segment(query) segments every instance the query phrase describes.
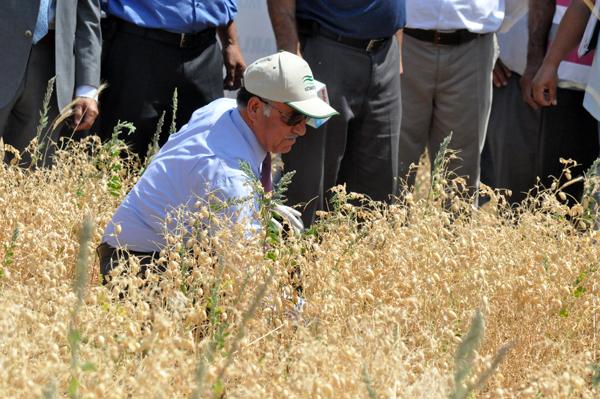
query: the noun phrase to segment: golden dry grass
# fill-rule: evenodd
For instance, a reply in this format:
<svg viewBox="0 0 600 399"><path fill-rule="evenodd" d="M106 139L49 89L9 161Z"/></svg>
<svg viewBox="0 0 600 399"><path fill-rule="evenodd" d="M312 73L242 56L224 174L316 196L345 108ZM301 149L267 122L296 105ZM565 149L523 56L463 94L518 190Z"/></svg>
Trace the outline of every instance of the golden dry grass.
<svg viewBox="0 0 600 399"><path fill-rule="evenodd" d="M242 245L240 229L223 230L213 238L202 236L182 250L182 237L173 236L162 257L167 270L161 278L146 282L127 274L120 281L130 289L125 300L99 284L97 259L89 256L90 274L82 305L77 311L77 297L73 290L82 221L90 214L95 227L88 248L93 251L107 222L138 174L107 148L89 144L85 152L81 147L62 153L52 169L28 170L0 165L0 397L62 397L70 394L85 398L143 398L210 397L224 392L227 398L343 398L365 397L446 398L453 391L454 355L476 309L480 309L485 319L485 335L475 357L471 379L476 378L504 343L511 346L498 371L471 397L492 398L591 398L599 396L599 388L592 387L593 365L600 363L598 312L600 304L598 231L578 232L563 216L570 211L547 195L542 211L523 211L518 222L499 215L494 206L468 213L469 204L455 199L454 213L449 214L436 201L423 199L369 211L351 205L341 190L339 209L323 216L314 234L301 238L288 237L267 247L261 239ZM288 274L293 267L301 268L307 305L299 319L290 314L295 298ZM243 317L256 299L259 304L247 320ZM69 341L70 328L79 331L80 337ZM258 294L266 280L268 287L264 297Z"/></svg>

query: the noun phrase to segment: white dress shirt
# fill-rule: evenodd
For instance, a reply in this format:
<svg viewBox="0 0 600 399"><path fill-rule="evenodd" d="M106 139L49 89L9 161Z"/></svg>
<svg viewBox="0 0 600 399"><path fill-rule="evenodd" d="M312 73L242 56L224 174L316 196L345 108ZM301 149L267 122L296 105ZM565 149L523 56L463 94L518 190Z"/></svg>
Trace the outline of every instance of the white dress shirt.
<svg viewBox="0 0 600 399"><path fill-rule="evenodd" d="M518 20L507 33L500 33L497 35L500 52L499 58L508 69L521 75L525 72L527 61L528 33L528 18L526 14Z"/></svg>
<svg viewBox="0 0 600 399"><path fill-rule="evenodd" d="M462 29L466 29L474 33L489 33L498 31L503 21L505 14L505 0L406 0L407 24L407 28L444 31L452 31Z"/></svg>

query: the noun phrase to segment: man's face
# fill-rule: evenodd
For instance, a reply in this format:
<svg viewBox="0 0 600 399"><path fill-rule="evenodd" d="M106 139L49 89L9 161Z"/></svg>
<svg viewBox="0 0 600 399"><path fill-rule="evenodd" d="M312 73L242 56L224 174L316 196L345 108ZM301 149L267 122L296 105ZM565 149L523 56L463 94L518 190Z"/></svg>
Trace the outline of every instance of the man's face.
<svg viewBox="0 0 600 399"><path fill-rule="evenodd" d="M262 109L257 120L255 133L260 143L266 151L274 153L286 153L290 151L297 138L304 135L306 131L306 117L300 115L291 107L283 103L259 99Z"/></svg>

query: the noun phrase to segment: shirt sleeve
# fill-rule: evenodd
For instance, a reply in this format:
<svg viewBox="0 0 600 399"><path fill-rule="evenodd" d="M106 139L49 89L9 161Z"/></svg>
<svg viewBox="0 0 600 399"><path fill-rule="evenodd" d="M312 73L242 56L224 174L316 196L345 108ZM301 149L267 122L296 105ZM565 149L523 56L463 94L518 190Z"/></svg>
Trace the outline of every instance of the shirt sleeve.
<svg viewBox="0 0 600 399"><path fill-rule="evenodd" d="M253 192L252 188L247 176L240 170L233 170L229 168L223 163L222 173L218 174L211 183L212 190L210 196L214 197L209 202L226 221L233 223L241 223L246 225L246 229L248 233L257 232L261 227L261 223L259 217L259 203L257 194ZM212 230L216 226L210 226Z"/></svg>

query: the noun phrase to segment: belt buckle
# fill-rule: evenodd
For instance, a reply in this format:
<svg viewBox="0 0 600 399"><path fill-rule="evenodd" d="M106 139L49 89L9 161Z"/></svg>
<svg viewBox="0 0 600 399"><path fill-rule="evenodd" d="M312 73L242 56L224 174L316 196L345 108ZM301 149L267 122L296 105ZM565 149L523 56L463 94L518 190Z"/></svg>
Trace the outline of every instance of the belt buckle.
<svg viewBox="0 0 600 399"><path fill-rule="evenodd" d="M366 47L366 52L371 52L379 41L380 40L370 39Z"/></svg>
<svg viewBox="0 0 600 399"><path fill-rule="evenodd" d="M179 47L182 48L186 45L186 33L181 33L180 36L180 40Z"/></svg>
<svg viewBox="0 0 600 399"><path fill-rule="evenodd" d="M434 44L438 45L441 44L441 33L438 31L434 31Z"/></svg>

